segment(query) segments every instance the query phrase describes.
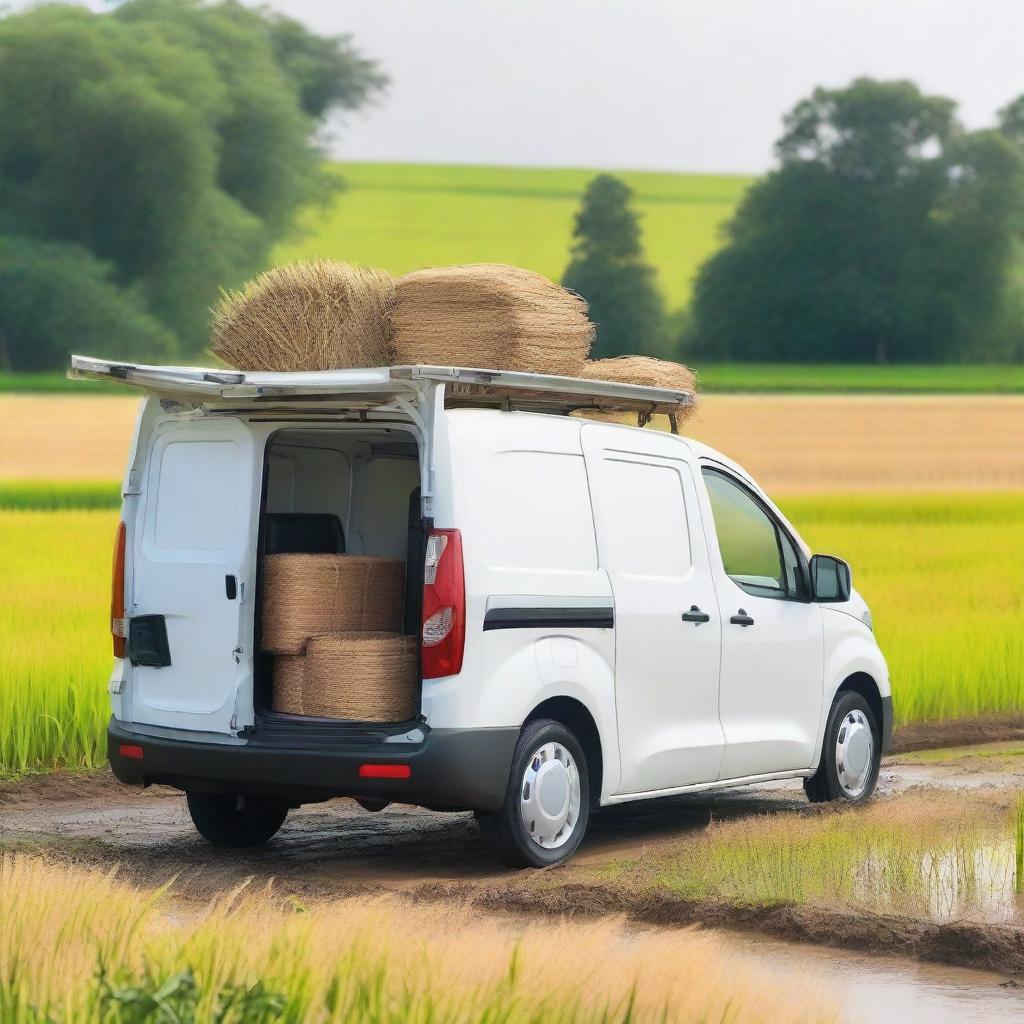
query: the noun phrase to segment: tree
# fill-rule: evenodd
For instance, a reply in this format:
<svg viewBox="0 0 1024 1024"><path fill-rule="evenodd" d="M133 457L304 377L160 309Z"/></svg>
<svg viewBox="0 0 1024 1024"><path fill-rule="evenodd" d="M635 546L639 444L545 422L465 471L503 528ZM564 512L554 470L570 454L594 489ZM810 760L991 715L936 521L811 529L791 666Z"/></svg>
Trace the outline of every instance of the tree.
<svg viewBox="0 0 1024 1024"><path fill-rule="evenodd" d="M115 285L111 268L77 245L7 236L0 238L0 368L9 371L45 370L63 364L71 347L99 351L112 358L130 358L141 350L158 359L171 357L176 350L176 338L147 312L139 293Z"/></svg>
<svg viewBox="0 0 1024 1024"><path fill-rule="evenodd" d="M660 353L665 340L665 314L662 300L656 286L653 268L644 261L638 215L630 208L632 190L614 175L600 174L588 184L575 224L572 257L561 282L585 298L589 302L591 319L598 325L594 356L604 357L637 352Z"/></svg>
<svg viewBox="0 0 1024 1024"><path fill-rule="evenodd" d="M924 95L911 83L860 79L844 90L817 90L786 117L777 150L781 166L751 187L725 232L726 245L702 266L695 286L691 340L699 352L712 358L799 361L928 361L1006 356L1002 313L1015 238L1024 218L1024 163L1012 145L995 131L966 133L955 120L952 100Z"/></svg>
<svg viewBox="0 0 1024 1024"><path fill-rule="evenodd" d="M291 227L299 206L327 195L336 179L326 173L315 136L321 119L335 107L359 107L384 86L383 76L355 51L346 37L321 39L291 20L229 0L129 0L112 13L98 14L67 6L41 7L0 21L0 234L78 245L110 268L109 283L126 289L177 336L186 352L196 352L207 343L208 309L222 288L236 285L266 264L271 246Z"/></svg>

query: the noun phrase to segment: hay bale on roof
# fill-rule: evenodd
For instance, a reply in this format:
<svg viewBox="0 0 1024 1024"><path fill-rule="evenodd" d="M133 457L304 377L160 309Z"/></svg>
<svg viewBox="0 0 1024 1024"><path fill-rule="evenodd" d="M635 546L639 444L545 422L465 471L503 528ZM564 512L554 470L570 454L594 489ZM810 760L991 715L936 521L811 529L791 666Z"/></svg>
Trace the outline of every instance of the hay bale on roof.
<svg viewBox="0 0 1024 1024"><path fill-rule="evenodd" d="M583 365L593 340L594 326L588 319L586 301L535 272L499 264L477 264L419 270L397 280L397 300L392 322L397 363L453 365L568 375L576 375Z"/></svg>
<svg viewBox="0 0 1024 1024"><path fill-rule="evenodd" d="M390 320L395 301L395 280L385 272L338 262L320 260L277 267L258 276L241 290L225 294L213 315L213 352L227 364L242 370L291 371L384 366L393 363Z"/></svg>
<svg viewBox="0 0 1024 1024"><path fill-rule="evenodd" d="M682 364L645 356L619 356L587 362L578 375L584 378L644 386L672 389L695 393L697 384L695 372ZM674 412L678 422L685 421L695 410L695 405L680 408L657 408L655 412Z"/></svg>

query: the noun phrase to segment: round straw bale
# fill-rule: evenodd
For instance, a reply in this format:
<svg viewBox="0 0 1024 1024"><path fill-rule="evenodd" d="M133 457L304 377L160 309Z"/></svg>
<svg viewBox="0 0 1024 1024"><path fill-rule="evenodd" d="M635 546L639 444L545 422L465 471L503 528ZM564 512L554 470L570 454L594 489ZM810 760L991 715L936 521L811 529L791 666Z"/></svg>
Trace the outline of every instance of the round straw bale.
<svg viewBox="0 0 1024 1024"><path fill-rule="evenodd" d="M265 556L263 564L262 646L265 651L288 654L301 653L309 637L319 634L352 630L399 631L402 627L405 572L403 559L376 555L274 554Z"/></svg>
<svg viewBox="0 0 1024 1024"><path fill-rule="evenodd" d="M692 370L682 364L645 356L634 356L613 357L587 362L578 375L583 378L684 391L694 393L696 389L696 375ZM694 404L683 407L660 407L653 411L664 412L674 412L680 422L688 418L695 410Z"/></svg>
<svg viewBox="0 0 1024 1024"><path fill-rule="evenodd" d="M524 269L498 264L476 264L418 270L397 279L396 304L392 320L394 352L398 364L436 364L573 375L582 367L593 340L594 326L587 317L587 303L579 296L555 284L542 275Z"/></svg>
<svg viewBox="0 0 1024 1024"><path fill-rule="evenodd" d="M415 716L417 708L417 638L386 632L347 632L312 637L307 647L304 704L306 715L364 721L407 721Z"/></svg>
<svg viewBox="0 0 1024 1024"><path fill-rule="evenodd" d="M243 370L272 371L296 371L391 365L393 353L390 338L390 317L395 301L395 281L385 272L338 262L319 260L276 267L258 276L240 291L226 292L213 314L213 352L227 364Z"/></svg>
<svg viewBox="0 0 1024 1024"><path fill-rule="evenodd" d="M273 658L272 675L273 688L272 705L274 711L286 714L297 715L305 715L303 700L304 686L304 671L305 655L277 655Z"/></svg>

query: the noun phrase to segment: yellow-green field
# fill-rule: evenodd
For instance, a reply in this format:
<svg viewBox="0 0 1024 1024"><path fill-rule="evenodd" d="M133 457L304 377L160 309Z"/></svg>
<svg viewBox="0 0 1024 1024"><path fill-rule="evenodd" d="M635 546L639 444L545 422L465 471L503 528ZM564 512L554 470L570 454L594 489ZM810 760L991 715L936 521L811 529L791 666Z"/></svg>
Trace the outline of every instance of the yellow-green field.
<svg viewBox="0 0 1024 1024"><path fill-rule="evenodd" d="M795 496L781 504L815 550L844 555L854 565L855 583L871 604L879 639L890 663L897 723L1024 710L1024 522L1019 493L978 495ZM110 510L0 511L0 557L6 585L0 591L0 773L90 766L103 761L103 729L108 713L106 686L111 654L107 625L111 546L117 515Z"/></svg>
<svg viewBox="0 0 1024 1024"><path fill-rule="evenodd" d="M101 873L67 867L25 854L0 856L0 1019L6 1024L114 1024L201 1021L223 1024L428 1024L432 1022L514 1024L577 1022L703 1021L709 1024L815 1024L839 1019L833 996L807 977L777 978L732 956L720 938L690 930L630 935L614 920L593 924L545 921L530 926L489 919L468 908L432 908L384 898L302 904L275 896L272 890L229 893L198 908L163 891L139 889Z"/></svg>
<svg viewBox="0 0 1024 1024"><path fill-rule="evenodd" d="M318 256L368 264L399 274L422 266L482 262L501 262L527 267L559 280L568 261L573 219L586 184L597 172L591 170L368 163L341 163L334 165L347 187L329 205L309 208L300 219L299 234L274 250L275 264ZM656 268L662 293L674 308L688 300L693 272L720 244L719 230L753 179L745 176L625 172L620 175L635 191L635 205L642 218L647 257Z"/></svg>

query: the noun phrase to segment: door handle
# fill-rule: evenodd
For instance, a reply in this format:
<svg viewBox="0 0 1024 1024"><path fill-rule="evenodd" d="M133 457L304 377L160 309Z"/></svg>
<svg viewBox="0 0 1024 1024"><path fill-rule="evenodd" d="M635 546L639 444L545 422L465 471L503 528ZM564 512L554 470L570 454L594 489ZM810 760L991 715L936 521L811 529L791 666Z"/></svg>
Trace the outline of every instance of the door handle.
<svg viewBox="0 0 1024 1024"><path fill-rule="evenodd" d="M737 613L730 618L730 623L746 627L753 625L755 620L750 616L749 616L744 609L740 608Z"/></svg>
<svg viewBox="0 0 1024 1024"><path fill-rule="evenodd" d="M705 623L711 620L708 613L703 613L697 605L692 605L689 611L681 614L682 621L687 622L692 622L698 624Z"/></svg>
<svg viewBox="0 0 1024 1024"><path fill-rule="evenodd" d="M235 576L228 573L225 577L225 595L228 600L235 600L237 596L237 581Z"/></svg>

